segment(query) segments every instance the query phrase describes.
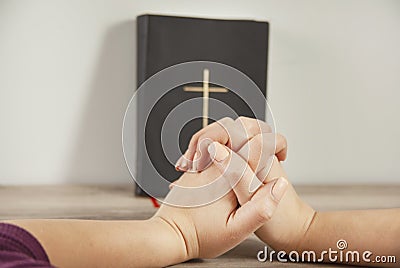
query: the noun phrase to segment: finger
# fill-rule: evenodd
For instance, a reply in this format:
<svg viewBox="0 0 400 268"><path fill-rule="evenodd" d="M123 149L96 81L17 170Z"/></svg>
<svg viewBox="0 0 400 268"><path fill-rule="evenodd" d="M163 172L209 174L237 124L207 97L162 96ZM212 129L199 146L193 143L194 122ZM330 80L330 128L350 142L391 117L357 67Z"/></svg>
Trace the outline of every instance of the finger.
<svg viewBox="0 0 400 268"><path fill-rule="evenodd" d="M208 167L211 163L212 162L209 156L208 150L208 146L214 141L210 138L206 137L200 137L198 141L197 150L194 155L192 163L192 167L191 170L199 172L202 171Z"/></svg>
<svg viewBox="0 0 400 268"><path fill-rule="evenodd" d="M193 169L193 162L195 154L197 151L199 156L204 155L207 150L208 145L210 144L209 140L213 141L217 141L222 144L227 144L229 140L229 135L226 130L229 126L234 124L233 119L226 117L211 124L202 129L193 135L189 143L188 148L184 155L179 159L175 166L177 170L185 171ZM198 145L201 145L201 148L198 148ZM184 168L182 164L186 164ZM206 142L200 142L204 140Z"/></svg>
<svg viewBox="0 0 400 268"><path fill-rule="evenodd" d="M271 219L280 201L285 194L288 187L288 181L283 178L279 178L264 185L256 192L249 202L246 203L235 211L231 215L228 221L228 227L232 233L232 236L240 240L245 238Z"/></svg>
<svg viewBox="0 0 400 268"><path fill-rule="evenodd" d="M263 169L270 164L270 158L274 155L275 149L275 138L274 134L270 133L263 133L257 135L247 142L237 153L239 155L246 161L255 173L256 173Z"/></svg>
<svg viewBox="0 0 400 268"><path fill-rule="evenodd" d="M235 121L236 125L239 125L243 126L243 127L246 132L247 140L249 140L255 136L261 133L272 133L272 129L270 125L269 125L265 122L254 118L246 117L240 116L242 117L238 117Z"/></svg>
<svg viewBox="0 0 400 268"><path fill-rule="evenodd" d="M235 120L234 128L229 130L229 140L227 146L236 152L250 140L255 136L261 133L270 133L273 129L265 122L261 121L257 119L245 117L240 117Z"/></svg>
<svg viewBox="0 0 400 268"><path fill-rule="evenodd" d="M248 187L250 192L254 192L261 184L265 179L264 173L268 174L268 172L273 162L273 158L275 150L275 135L272 133L261 133L252 138L249 142L244 145L237 153L245 160L257 176L259 180L253 180L249 183ZM258 175L261 171L261 176Z"/></svg>
<svg viewBox="0 0 400 268"><path fill-rule="evenodd" d="M274 155L272 162L272 164L268 169L262 170L256 174L259 179L262 178L264 183L272 180L277 177L282 177L287 178L287 177L286 173L278 159Z"/></svg>
<svg viewBox="0 0 400 268"><path fill-rule="evenodd" d="M275 141L272 133L263 132L254 136L249 140L250 144L242 145L240 142L241 149L237 152L245 159L251 158L254 159L248 152L249 148L247 147L252 147L253 154L261 156L255 162L260 164L264 163L266 165L260 167L256 171L256 165L253 160L250 164L251 168L257 172L266 167L270 168L271 164L271 160L270 158L274 153L278 160L282 161L286 160L287 156L287 140L283 135L279 134L275 134ZM201 157L197 158L195 153L194 161L198 161L199 163L193 170L197 169L202 170L206 168L210 164L211 160L206 152L205 147L212 143L211 139L201 137L199 140L201 140L201 145L199 146L199 150ZM237 139L238 135L231 135L237 138L235 140L247 141L247 138ZM180 165L184 168L186 168L186 163L185 161L176 165ZM273 147L274 144L276 144L275 149ZM203 134L204 136L207 134ZM253 146L249 145L253 144ZM256 149L259 148L260 150Z"/></svg>
<svg viewBox="0 0 400 268"><path fill-rule="evenodd" d="M234 121L230 118L224 118L202 129L193 136L189 144L188 149L185 153L184 156L179 159L176 165L176 170L186 171L190 169L200 171L206 168L210 164L210 160L206 151L209 145L212 141L216 141L227 146L236 152L253 137L261 133L272 133L272 128L267 123L254 118L240 117ZM196 161L195 165L190 161ZM193 157L197 154L198 158Z"/></svg>
<svg viewBox="0 0 400 268"><path fill-rule="evenodd" d="M225 122L224 120L222 123L218 122L219 126L214 128L213 132L207 131L202 134L198 137L197 144L197 149L193 159L193 171L201 171L205 169L211 162L208 152L208 146L214 141L226 145L230 148L235 151L241 147L247 142L248 138L246 137L247 133L244 124L239 124L228 117ZM214 136L217 139L213 139Z"/></svg>
<svg viewBox="0 0 400 268"><path fill-rule="evenodd" d="M286 160L287 156L287 142L286 138L282 135L281 134L277 134L276 137L276 147L275 154L280 162Z"/></svg>
<svg viewBox="0 0 400 268"><path fill-rule="evenodd" d="M236 153L227 147L216 142L214 142L208 147L211 158L218 169L221 172L222 176L228 180L234 191L240 204L244 204L249 201L254 193L249 191L249 186L253 180L259 181L258 180L255 174L245 160ZM259 186L263 183L259 182Z"/></svg>

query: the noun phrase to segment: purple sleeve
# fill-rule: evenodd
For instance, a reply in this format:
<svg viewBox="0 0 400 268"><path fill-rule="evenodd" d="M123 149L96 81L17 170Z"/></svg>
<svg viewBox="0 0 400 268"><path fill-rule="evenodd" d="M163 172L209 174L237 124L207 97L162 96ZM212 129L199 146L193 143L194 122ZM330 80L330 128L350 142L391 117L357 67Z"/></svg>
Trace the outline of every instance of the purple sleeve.
<svg viewBox="0 0 400 268"><path fill-rule="evenodd" d="M41 267L53 267L50 263L47 255L43 248L35 237L25 230L12 224L0 223L0 268L9 268L30 267L34 268Z"/></svg>

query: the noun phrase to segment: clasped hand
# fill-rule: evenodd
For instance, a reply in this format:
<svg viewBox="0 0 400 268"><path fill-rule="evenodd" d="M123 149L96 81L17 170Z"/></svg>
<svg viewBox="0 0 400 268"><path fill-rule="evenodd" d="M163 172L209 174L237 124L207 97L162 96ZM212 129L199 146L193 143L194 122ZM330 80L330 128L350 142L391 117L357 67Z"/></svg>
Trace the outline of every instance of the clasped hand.
<svg viewBox="0 0 400 268"><path fill-rule="evenodd" d="M180 261L196 258L212 258L220 255L236 246L254 232L262 240L277 249L286 249L301 241L314 215L314 210L302 201L297 195L292 186L288 181L279 161L286 158L287 147L285 138L280 135L276 136L276 146L271 146L271 129L266 123L255 119L241 117L236 120L225 118L208 126L194 135L185 154L177 163L176 168L182 171L193 171L184 173L172 186L199 186L208 184L221 177L229 182L232 186L232 190L216 201L203 206L192 208L182 208L163 205L153 218L169 224L176 234L175 248L179 251ZM178 187L171 187L171 193Z"/></svg>

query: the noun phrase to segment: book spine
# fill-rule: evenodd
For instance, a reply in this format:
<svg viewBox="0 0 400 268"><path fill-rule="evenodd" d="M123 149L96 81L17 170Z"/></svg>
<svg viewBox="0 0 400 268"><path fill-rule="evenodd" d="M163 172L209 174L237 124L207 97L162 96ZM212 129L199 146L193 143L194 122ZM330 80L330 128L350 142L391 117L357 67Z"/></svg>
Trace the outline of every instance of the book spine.
<svg viewBox="0 0 400 268"><path fill-rule="evenodd" d="M146 69L148 41L149 16L147 15L137 16L137 86L139 87L147 78L147 74Z"/></svg>
<svg viewBox="0 0 400 268"><path fill-rule="evenodd" d="M137 16L137 88L139 88L141 84L145 82L147 78L147 67L146 65L147 61L148 39L148 32L149 16L147 15ZM145 138L144 133L145 122L141 122L146 118L140 114L145 111L145 107L142 107L144 103L140 98L144 96L142 91L137 102L137 153L136 180L143 180L143 167L142 163L145 151L143 147L143 142ZM137 185L136 186L135 194L143 196L147 194Z"/></svg>

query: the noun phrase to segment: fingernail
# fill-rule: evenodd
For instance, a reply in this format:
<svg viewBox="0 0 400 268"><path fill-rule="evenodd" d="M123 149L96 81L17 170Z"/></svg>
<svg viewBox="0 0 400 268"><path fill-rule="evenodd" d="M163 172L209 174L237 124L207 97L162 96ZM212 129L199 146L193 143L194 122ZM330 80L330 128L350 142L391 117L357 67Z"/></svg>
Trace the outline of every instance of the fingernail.
<svg viewBox="0 0 400 268"><path fill-rule="evenodd" d="M282 177L278 179L273 186L272 190L272 194L274 198L276 201L280 201L286 191L288 185L288 181Z"/></svg>
<svg viewBox="0 0 400 268"><path fill-rule="evenodd" d="M183 155L177 160L177 162L175 163L175 167L177 170L180 166L181 167L182 162L184 158Z"/></svg>
<svg viewBox="0 0 400 268"><path fill-rule="evenodd" d="M214 142L208 146L208 151L212 159L214 156L214 159L218 162L224 161L229 155L229 152L224 146L217 142Z"/></svg>
<svg viewBox="0 0 400 268"><path fill-rule="evenodd" d="M207 148L209 155L211 159L215 159L215 152L216 152L214 143L211 143Z"/></svg>
<svg viewBox="0 0 400 268"><path fill-rule="evenodd" d="M183 157L183 158L180 165L181 168L184 169L187 167L187 162L186 158Z"/></svg>

